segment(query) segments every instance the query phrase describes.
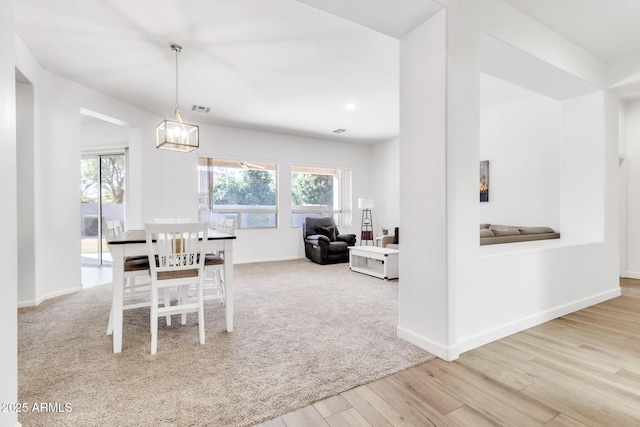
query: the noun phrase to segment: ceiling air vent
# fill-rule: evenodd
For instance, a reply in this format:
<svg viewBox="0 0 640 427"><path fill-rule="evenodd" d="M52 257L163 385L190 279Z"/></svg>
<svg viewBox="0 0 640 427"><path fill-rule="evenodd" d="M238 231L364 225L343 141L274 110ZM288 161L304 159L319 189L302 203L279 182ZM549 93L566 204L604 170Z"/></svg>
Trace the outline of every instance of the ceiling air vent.
<svg viewBox="0 0 640 427"><path fill-rule="evenodd" d="M199 106L197 105L193 105L192 107L192 111L198 112L201 113L209 113L211 109L210 107Z"/></svg>
<svg viewBox="0 0 640 427"><path fill-rule="evenodd" d="M348 131L345 129L337 129L333 131L333 133L340 134Z"/></svg>

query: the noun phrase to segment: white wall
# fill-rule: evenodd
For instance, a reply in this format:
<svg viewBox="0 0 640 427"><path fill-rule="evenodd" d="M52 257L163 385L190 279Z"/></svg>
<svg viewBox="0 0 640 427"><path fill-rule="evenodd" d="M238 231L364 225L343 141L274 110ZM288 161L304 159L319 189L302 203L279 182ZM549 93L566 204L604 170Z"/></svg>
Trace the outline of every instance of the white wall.
<svg viewBox="0 0 640 427"><path fill-rule="evenodd" d="M627 102L621 101L619 111L619 202L619 223L618 223L620 243L620 277L627 277L628 264L628 169L626 159L627 123Z"/></svg>
<svg viewBox="0 0 640 427"><path fill-rule="evenodd" d="M16 148L16 110L15 71L13 45L13 2L9 0L0 0L0 72L0 153L0 199L3 207L0 211L0 221L4 226L0 256L2 267L0 271L0 282L3 286L0 301L0 379L0 402L7 403L18 402L17 369L17 295L18 272L17 235L17 171ZM18 427L17 413L0 411L0 427Z"/></svg>
<svg viewBox="0 0 640 427"><path fill-rule="evenodd" d="M18 190L22 197L32 197L27 201L21 199L19 214L23 218L33 217L33 230L37 237L31 256L35 261L34 271L35 283L20 283L31 289L20 289L20 306L36 304L47 298L81 290L80 236L78 226L80 220L79 197L81 130L81 108L85 107L95 111L103 111L113 117L126 117L140 123L150 119L149 115L123 103L55 75L43 69L20 39L16 35L14 42L16 60L16 67L33 85L33 151L23 156L25 152L21 150L20 165L32 165L32 184L26 179L20 179ZM32 273L21 263L20 278Z"/></svg>
<svg viewBox="0 0 640 427"><path fill-rule="evenodd" d="M379 143L373 146L370 181L372 186L372 193L375 203L375 208L372 213L373 217L375 235L380 234L383 226L389 230L389 234L393 234L394 228L399 226L400 186L399 139L396 138L391 140Z"/></svg>
<svg viewBox="0 0 640 427"><path fill-rule="evenodd" d="M618 279L617 189L618 183L616 123L616 98L601 92L562 102L563 132L561 151L561 170L559 184L561 196L560 226L563 236L560 241L536 242L515 245L511 248L481 247L478 281L468 288L460 300L461 313L473 311L475 316L463 316L460 325L460 349L465 350L503 336L619 295Z"/></svg>
<svg viewBox="0 0 640 427"><path fill-rule="evenodd" d="M401 222L408 235L433 236L423 231L424 220L406 225L405 219L415 213L403 201L403 195L425 195L424 185L431 186L433 172L430 167L413 168L412 154L426 144L438 146L438 138L405 138L406 118L410 120L410 129L421 127L418 121L440 123L442 109L446 107L446 179L439 178L436 184L446 189L446 208L441 207L439 198L431 198L422 207L422 218L432 221L445 211L446 217L437 223L446 228L446 238L434 237L439 253L427 258L424 253L431 242L403 241L403 259L401 267L399 335L445 359L455 359L459 353L574 310L619 295L617 216L617 98L607 93L595 93L582 99L565 101L562 106L562 143L559 175L560 229L576 240L562 238L555 242L532 242L508 245L478 246L478 225L481 216L478 198L478 161L480 157L480 128L479 95L481 30L540 59L602 87L604 80L604 65L597 59L501 1L495 0L448 0L446 16L447 53L446 98L429 114L424 115L428 92L420 92L421 101L401 91L401 124L400 147L401 175ZM420 90L434 81L434 74L420 73L421 82L412 81L414 74L423 70L403 57L403 49L411 48L415 56L428 51L426 34L416 41L414 32L401 41L401 85ZM445 273L438 265L431 269L433 259L447 264ZM416 73L402 71L404 67L413 65Z"/></svg>
<svg viewBox="0 0 640 427"><path fill-rule="evenodd" d="M640 100L635 100L626 102L626 155L622 165L626 168L627 177L626 181L627 185L626 191L627 211L627 246L626 269L621 272L622 276L627 277L640 279Z"/></svg>
<svg viewBox="0 0 640 427"><path fill-rule="evenodd" d="M82 151L106 150L106 153L110 149L128 146L129 142L129 128L102 120L83 115L81 117L80 142Z"/></svg>
<svg viewBox="0 0 640 427"><path fill-rule="evenodd" d="M35 252L35 202L33 196L35 188L34 183L35 174L34 169L34 95L33 86L27 83L16 83L16 101L17 115L16 120L17 130L17 184L19 189L18 196L18 212L20 212L17 225L18 239L18 301L31 301L35 299L35 285L36 280L35 271L36 267Z"/></svg>
<svg viewBox="0 0 640 427"><path fill-rule="evenodd" d="M446 43L445 30L447 15L445 11L441 11L402 39L400 45L400 135L399 150L400 172L400 220L402 253L400 262L399 309L398 336L424 348L447 360L451 340L450 333L452 329L448 296L447 212L446 143L445 125L446 55Z"/></svg>
<svg viewBox="0 0 640 427"><path fill-rule="evenodd" d="M480 223L532 226L547 226L559 231L560 223L560 198L559 191L561 123L561 102L541 95L534 94L481 111L480 142L480 160L490 160L490 201L479 204ZM481 92L482 96L490 96Z"/></svg>

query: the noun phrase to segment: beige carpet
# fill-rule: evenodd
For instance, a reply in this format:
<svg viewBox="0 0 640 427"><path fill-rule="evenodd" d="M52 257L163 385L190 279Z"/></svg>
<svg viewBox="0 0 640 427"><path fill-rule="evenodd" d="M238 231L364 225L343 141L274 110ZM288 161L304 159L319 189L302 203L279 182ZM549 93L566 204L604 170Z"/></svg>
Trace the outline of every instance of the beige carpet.
<svg viewBox="0 0 640 427"><path fill-rule="evenodd" d="M244 426L263 421L427 360L433 356L396 337L398 281L385 281L349 271L348 264L320 266L304 260L238 265L236 269L234 333L225 333L224 310L220 303L208 302L206 309L206 345L199 345L195 314L190 315L186 326L180 326L178 316L168 329L161 318L157 355L151 357L148 309L128 310L124 315L123 353L112 354L112 339L105 334L111 295L111 284L97 286L72 295L45 301L39 307L19 309L19 401L27 403L60 403L58 412L29 412L20 414L19 421L25 426ZM64 412L64 404L70 404L71 411Z"/></svg>

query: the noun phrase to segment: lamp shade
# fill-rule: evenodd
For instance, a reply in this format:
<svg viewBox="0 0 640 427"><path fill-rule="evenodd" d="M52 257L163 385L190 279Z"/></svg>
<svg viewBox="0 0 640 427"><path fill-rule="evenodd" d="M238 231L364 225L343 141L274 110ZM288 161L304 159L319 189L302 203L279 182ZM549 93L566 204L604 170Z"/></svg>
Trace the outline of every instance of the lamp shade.
<svg viewBox="0 0 640 427"><path fill-rule="evenodd" d="M374 207L374 199L370 198L358 198L358 209L373 209Z"/></svg>

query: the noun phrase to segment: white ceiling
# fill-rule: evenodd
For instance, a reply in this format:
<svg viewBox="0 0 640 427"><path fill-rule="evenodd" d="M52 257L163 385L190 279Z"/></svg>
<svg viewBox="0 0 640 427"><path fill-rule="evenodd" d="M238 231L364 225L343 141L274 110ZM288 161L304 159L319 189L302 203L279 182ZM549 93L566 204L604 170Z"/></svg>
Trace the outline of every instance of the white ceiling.
<svg viewBox="0 0 640 427"><path fill-rule="evenodd" d="M640 0L503 0L514 7L545 25L567 39L605 61L610 61L632 53L640 52Z"/></svg>
<svg viewBox="0 0 640 427"><path fill-rule="evenodd" d="M398 39L442 8L436 0L191 0L187 1L153 0L21 0L14 3L16 31L44 68L158 115L159 120L172 114L175 101L175 56L168 45L178 43L184 47L180 57L180 103L185 119L198 123L214 123L362 143L373 143L398 136L399 88ZM640 50L640 0L504 0L605 61ZM210 107L211 113L191 113L192 104ZM359 104L355 110L345 109L347 103ZM338 135L331 132L339 128L349 131Z"/></svg>
<svg viewBox="0 0 640 427"><path fill-rule="evenodd" d="M480 68L482 72L548 97L560 100L566 100L592 92L598 88L570 74L491 36L484 34L480 40Z"/></svg>
<svg viewBox="0 0 640 427"><path fill-rule="evenodd" d="M399 72L397 39L295 1L287 0L191 0L187 1L119 0L58 0L21 0L15 3L15 29L44 68L156 114L160 119L172 114L175 101L175 57L169 46L172 42L181 44L184 50L179 54L180 104L185 119L198 123L209 122L364 143L376 142L398 136L398 94ZM208 114L190 112L193 104L212 108ZM339 136L331 132L339 128L348 129ZM345 109L347 103L358 104L355 110Z"/></svg>

